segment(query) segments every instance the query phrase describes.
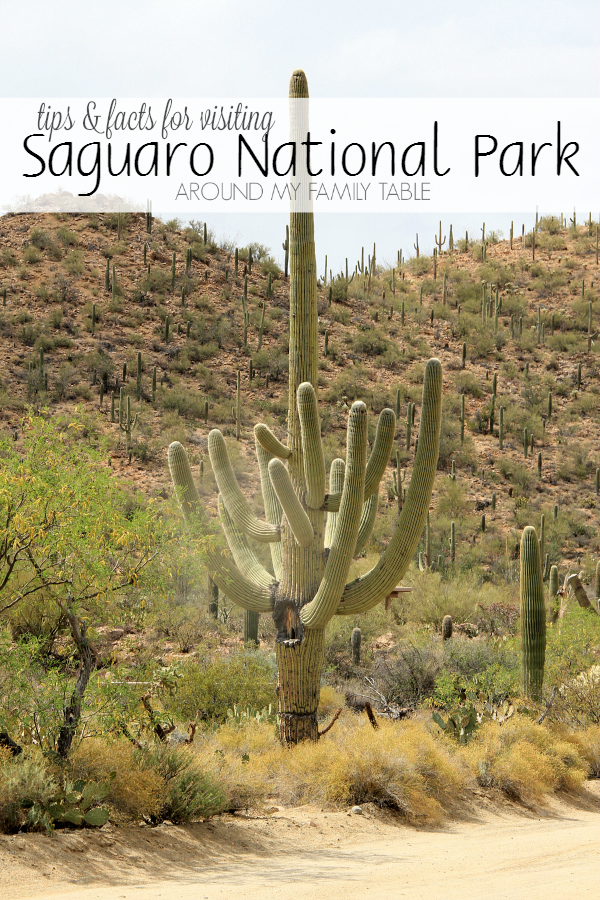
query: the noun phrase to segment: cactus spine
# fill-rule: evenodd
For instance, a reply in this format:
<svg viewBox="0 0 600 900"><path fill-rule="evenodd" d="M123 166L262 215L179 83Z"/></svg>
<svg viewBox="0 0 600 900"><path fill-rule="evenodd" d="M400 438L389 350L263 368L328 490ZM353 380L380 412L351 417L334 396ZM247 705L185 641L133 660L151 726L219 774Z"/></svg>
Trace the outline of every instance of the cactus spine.
<svg viewBox="0 0 600 900"><path fill-rule="evenodd" d="M395 430L395 416L391 410L383 410L371 455L367 463L367 408L362 402L353 403L348 419L346 463L343 469L341 494L335 489L326 496L326 476L317 400L319 343L313 213L292 211L290 218L290 326L288 430L286 447L264 426L254 430L267 521L257 519L238 486L219 430L209 433L208 447L213 471L221 496L220 515L231 554L208 550L207 557L209 572L222 591L242 608L272 614L277 631L279 739L287 745L318 737L317 710L324 657L324 628L335 614L354 615L366 612L386 598L404 574L417 548L425 523L437 465L441 416L442 371L438 360L430 360L425 369L419 438L412 477L398 524L378 563L368 572L347 584L348 574L356 546L368 536L379 486L390 456ZM184 448L176 441L169 449L169 466L187 520L200 513L200 503ZM252 552L248 536L270 544L273 572L268 571ZM291 78L290 97L301 98L309 96L305 75L298 69ZM307 134L303 110L292 109L292 134ZM330 529L329 515L336 516Z"/></svg>
<svg viewBox="0 0 600 900"><path fill-rule="evenodd" d="M541 700L544 672L546 641L546 620L539 544L535 530L531 525L524 529L521 541L520 564L521 647L522 689L525 697L538 701Z"/></svg>

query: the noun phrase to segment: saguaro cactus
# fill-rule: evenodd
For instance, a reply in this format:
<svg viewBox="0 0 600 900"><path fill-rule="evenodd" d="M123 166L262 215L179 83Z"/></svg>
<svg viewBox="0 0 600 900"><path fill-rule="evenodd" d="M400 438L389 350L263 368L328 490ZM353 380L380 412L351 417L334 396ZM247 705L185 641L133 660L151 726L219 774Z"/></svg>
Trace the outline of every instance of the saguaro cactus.
<svg viewBox="0 0 600 900"><path fill-rule="evenodd" d="M352 653L353 661L354 665L360 665L360 659L362 635L360 627L355 627L352 632L351 639Z"/></svg>
<svg viewBox="0 0 600 900"><path fill-rule="evenodd" d="M524 696L536 700L541 699L544 670L546 642L546 619L539 543L535 530L532 526L527 526L523 531L520 554L520 597L521 619L521 661L522 687Z"/></svg>
<svg viewBox="0 0 600 900"><path fill-rule="evenodd" d="M292 211L290 219L290 316L288 442L282 443L264 423L253 429L267 521L258 520L238 486L221 432L215 429L209 433L208 446L213 472L220 493L219 510L230 553L207 550L208 571L223 593L244 609L271 614L277 628L278 706L280 740L285 744L318 739L317 710L324 657L324 628L334 615L353 615L366 612L385 599L405 573L414 554L425 525L438 459L441 416L442 367L438 359L428 361L425 371L419 435L412 478L393 535L375 567L355 580L346 584L353 556L367 541L374 524L380 482L389 460L396 427L395 413L387 408L381 412L371 454L367 460L367 407L356 401L349 412L346 461L334 460L327 487L317 399L319 342L313 212ZM177 441L169 447L169 466L186 519L200 513L200 504L185 451ZM272 573L259 562L248 542L248 536L271 547ZM297 69L290 81L290 98L308 98L305 74ZM296 128L307 133L306 104L295 104Z"/></svg>

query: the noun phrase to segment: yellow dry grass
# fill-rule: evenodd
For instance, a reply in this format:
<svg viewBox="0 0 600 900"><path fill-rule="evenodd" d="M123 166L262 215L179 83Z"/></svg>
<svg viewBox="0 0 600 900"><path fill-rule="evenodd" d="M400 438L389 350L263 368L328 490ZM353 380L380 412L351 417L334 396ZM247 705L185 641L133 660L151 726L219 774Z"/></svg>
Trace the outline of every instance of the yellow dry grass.
<svg viewBox="0 0 600 900"><path fill-rule="evenodd" d="M512 799L524 802L540 802L546 794L560 790L576 791L580 789L589 771L589 764L574 742L566 739L563 733L536 723L526 716L518 715L500 726L494 722L484 723L476 738L461 751L461 755L481 785L497 787Z"/></svg>
<svg viewBox="0 0 600 900"><path fill-rule="evenodd" d="M111 788L105 802L113 812L113 818L124 820L137 820L157 814L161 807L165 788L164 780L156 770L145 765L144 760L129 741L123 739L108 741L95 738L89 738L81 743L71 756L69 762L73 777L98 782L106 781L112 772L117 773L111 783Z"/></svg>
<svg viewBox="0 0 600 900"><path fill-rule="evenodd" d="M370 802L400 811L410 819L432 822L442 820L445 805L451 802L453 794L464 784L467 774L462 761L454 758L451 747L431 734L425 724L419 722L397 723L382 721L377 731L348 712L318 744L306 743L291 749L284 749L276 742L272 726L254 724L243 728L226 726L205 737L195 750L225 786L232 805L258 803L275 796L288 806L311 803L341 806Z"/></svg>

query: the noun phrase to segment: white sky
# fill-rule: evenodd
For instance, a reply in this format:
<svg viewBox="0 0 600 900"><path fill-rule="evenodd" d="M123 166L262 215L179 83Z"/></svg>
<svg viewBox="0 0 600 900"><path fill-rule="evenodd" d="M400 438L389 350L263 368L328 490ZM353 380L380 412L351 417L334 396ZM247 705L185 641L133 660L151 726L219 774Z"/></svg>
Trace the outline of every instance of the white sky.
<svg viewBox="0 0 600 900"><path fill-rule="evenodd" d="M600 97L600 4L595 0L502 0L493 3L469 0L386 0L290 3L279 0L67 0L0 0L0 96L9 97L152 97L229 97L238 95L262 97L285 95L291 70L299 66L306 71L312 96L350 97ZM376 239L379 259L394 260L398 247L411 250L415 232L431 235L426 244L432 243L438 220L436 216L325 215L316 223L318 259L326 253L335 270L347 255L354 259ZM242 244L255 239L270 246L279 257L286 217L248 214L214 216L208 224ZM487 227L508 230L511 218L488 211L480 216L452 217L455 236L467 228L478 234L483 217Z"/></svg>

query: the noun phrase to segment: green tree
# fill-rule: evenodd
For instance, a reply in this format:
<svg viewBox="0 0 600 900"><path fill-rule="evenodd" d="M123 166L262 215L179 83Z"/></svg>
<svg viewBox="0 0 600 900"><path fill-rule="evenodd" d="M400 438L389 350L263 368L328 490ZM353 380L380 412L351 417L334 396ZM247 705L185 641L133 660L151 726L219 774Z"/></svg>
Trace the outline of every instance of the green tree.
<svg viewBox="0 0 600 900"><path fill-rule="evenodd" d="M160 542L167 539L166 529L152 504L137 502L119 486L99 452L91 447L83 434L85 423L76 417L63 427L45 417L30 415L23 423L23 438L18 446L6 441L0 443L0 614L6 616L26 600L55 606L70 632L79 666L75 683L64 705L63 718L55 744L57 756L65 759L80 721L82 700L97 657L88 637L88 623L121 599L125 591L137 593L140 604L144 602L140 578L144 570L156 559Z"/></svg>

